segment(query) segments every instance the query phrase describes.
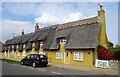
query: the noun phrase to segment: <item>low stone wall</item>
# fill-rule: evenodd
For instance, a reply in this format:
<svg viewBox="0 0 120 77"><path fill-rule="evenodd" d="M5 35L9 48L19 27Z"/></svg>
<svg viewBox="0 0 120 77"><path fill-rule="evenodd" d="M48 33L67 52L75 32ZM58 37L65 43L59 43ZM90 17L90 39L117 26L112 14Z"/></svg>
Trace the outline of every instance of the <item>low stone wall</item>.
<svg viewBox="0 0 120 77"><path fill-rule="evenodd" d="M109 60L109 68L114 69L118 69L119 62L117 61L119 60Z"/></svg>

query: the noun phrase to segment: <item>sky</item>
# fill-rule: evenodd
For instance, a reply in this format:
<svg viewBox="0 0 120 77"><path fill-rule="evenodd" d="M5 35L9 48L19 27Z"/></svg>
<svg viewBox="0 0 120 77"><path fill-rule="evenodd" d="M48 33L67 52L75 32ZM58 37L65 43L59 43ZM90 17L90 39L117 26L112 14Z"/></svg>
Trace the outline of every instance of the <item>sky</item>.
<svg viewBox="0 0 120 77"><path fill-rule="evenodd" d="M2 39L1 37L2 42L4 42L8 39L10 39L14 36L12 35L16 36L21 35L21 32L23 28L25 32L25 34L28 33L34 32L35 23L37 22L39 23L39 27L41 28L57 24L60 24L73 21L79 20L96 16L98 15L99 5L98 7L98 2L2 2L0 8L0 12L2 16L2 18L0 18L0 24L2 25L2 29L0 30L0 34L2 34ZM109 42L110 41L114 43L114 44L118 44L118 3L116 2L101 2L102 6L103 4L103 9L105 10L106 20L106 29Z"/></svg>

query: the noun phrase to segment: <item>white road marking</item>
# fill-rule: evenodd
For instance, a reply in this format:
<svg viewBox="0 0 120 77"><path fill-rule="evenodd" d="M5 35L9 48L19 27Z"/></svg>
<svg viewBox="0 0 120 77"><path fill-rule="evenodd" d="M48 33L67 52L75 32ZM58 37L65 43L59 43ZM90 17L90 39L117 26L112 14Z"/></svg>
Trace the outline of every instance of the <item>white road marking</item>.
<svg viewBox="0 0 120 77"><path fill-rule="evenodd" d="M29 67L27 68L34 69L33 67Z"/></svg>
<svg viewBox="0 0 120 77"><path fill-rule="evenodd" d="M47 70L43 70L41 71L45 71Z"/></svg>
<svg viewBox="0 0 120 77"><path fill-rule="evenodd" d="M56 74L60 74L62 73L54 72L54 71L52 73Z"/></svg>
<svg viewBox="0 0 120 77"><path fill-rule="evenodd" d="M25 67L27 66L23 66L21 67Z"/></svg>
<svg viewBox="0 0 120 77"><path fill-rule="evenodd" d="M42 71L46 71L46 70L39 68L40 69L36 69Z"/></svg>

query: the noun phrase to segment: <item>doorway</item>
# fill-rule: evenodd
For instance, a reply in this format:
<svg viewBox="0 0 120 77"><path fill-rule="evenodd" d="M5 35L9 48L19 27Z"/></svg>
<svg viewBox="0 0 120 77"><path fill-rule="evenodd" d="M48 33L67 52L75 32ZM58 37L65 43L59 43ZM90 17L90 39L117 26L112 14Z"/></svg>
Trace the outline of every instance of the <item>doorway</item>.
<svg viewBox="0 0 120 77"><path fill-rule="evenodd" d="M64 63L66 64L70 64L70 52L64 52Z"/></svg>

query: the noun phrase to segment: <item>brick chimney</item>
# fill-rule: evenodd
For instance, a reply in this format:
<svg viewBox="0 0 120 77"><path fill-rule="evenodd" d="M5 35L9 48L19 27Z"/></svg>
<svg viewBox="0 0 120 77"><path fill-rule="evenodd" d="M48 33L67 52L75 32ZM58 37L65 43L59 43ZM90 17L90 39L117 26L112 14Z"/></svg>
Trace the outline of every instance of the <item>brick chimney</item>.
<svg viewBox="0 0 120 77"><path fill-rule="evenodd" d="M22 35L24 35L24 30L22 30Z"/></svg>
<svg viewBox="0 0 120 77"><path fill-rule="evenodd" d="M38 23L36 23L35 28L35 33L39 28Z"/></svg>

